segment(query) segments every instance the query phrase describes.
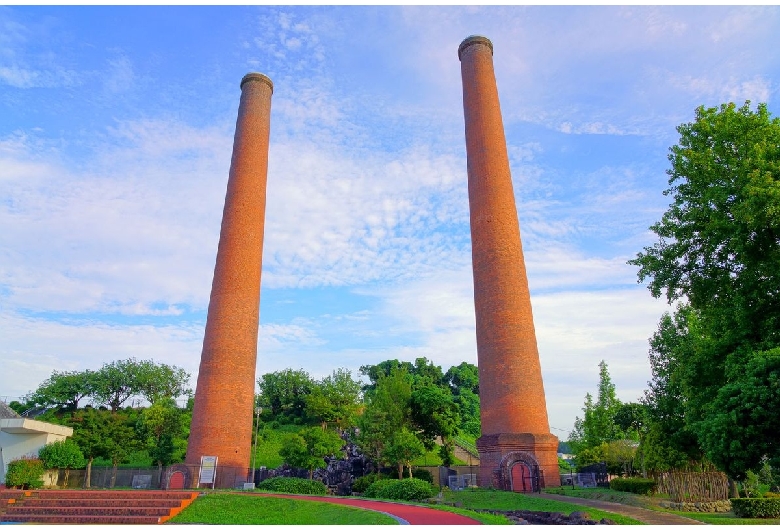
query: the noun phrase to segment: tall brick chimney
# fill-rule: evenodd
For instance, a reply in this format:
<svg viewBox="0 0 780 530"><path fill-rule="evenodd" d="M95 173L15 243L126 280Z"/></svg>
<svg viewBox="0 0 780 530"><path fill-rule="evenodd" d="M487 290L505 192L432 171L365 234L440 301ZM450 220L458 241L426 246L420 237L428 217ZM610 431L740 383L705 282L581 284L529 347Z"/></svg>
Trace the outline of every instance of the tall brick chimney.
<svg viewBox="0 0 780 530"><path fill-rule="evenodd" d="M245 480L249 469L254 403L260 292L270 125L270 111L273 82L261 73L248 73L241 81L241 94L218 249L210 299L186 459L186 464L199 464L202 456L218 456L217 484L232 488L237 481Z"/></svg>
<svg viewBox="0 0 780 530"><path fill-rule="evenodd" d="M493 65L493 44L483 36L470 36L461 43L458 50L462 75L470 216L482 435L476 442L480 456L479 485L522 491L533 489L538 478L546 486L560 485L557 457L558 440L550 432L527 279L503 125Z"/></svg>

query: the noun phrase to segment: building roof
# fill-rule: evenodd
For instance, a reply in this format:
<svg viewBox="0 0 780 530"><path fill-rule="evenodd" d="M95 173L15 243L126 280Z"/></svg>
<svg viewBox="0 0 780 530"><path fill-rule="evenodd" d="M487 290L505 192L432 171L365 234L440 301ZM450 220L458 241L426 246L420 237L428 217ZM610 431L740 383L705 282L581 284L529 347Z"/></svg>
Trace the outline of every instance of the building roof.
<svg viewBox="0 0 780 530"><path fill-rule="evenodd" d="M20 417L18 413L17 413L7 405L4 402L0 401L0 419L11 419Z"/></svg>

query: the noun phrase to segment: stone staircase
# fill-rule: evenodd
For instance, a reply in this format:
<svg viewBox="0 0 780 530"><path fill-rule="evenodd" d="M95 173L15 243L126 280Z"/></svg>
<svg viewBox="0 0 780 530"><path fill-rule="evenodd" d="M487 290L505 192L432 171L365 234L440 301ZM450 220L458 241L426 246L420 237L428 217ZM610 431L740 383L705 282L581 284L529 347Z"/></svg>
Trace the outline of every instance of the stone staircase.
<svg viewBox="0 0 780 530"><path fill-rule="evenodd" d="M3 490L0 494L0 523L86 524L160 524L174 516L187 506L198 496L198 492L182 491L139 490L35 490L31 491Z"/></svg>

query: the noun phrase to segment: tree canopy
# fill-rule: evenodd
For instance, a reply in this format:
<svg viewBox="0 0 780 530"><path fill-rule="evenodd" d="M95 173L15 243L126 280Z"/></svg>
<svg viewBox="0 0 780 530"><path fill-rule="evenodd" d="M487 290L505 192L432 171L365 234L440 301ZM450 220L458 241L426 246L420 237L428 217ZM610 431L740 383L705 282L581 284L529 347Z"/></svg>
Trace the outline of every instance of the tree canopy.
<svg viewBox="0 0 780 530"><path fill-rule="evenodd" d="M648 433L660 439L673 423L681 426L679 439L670 441L679 455L693 455L691 435L706 456L735 478L742 478L748 470L760 468L762 457L777 460L780 454L776 439L764 426L780 424L780 409L769 407L752 414L741 405L770 397L775 385L775 348L780 347L780 157L780 120L770 115L765 104L759 104L754 112L748 102L738 108L732 103L715 108L698 107L694 121L678 127L679 143L670 149L669 187L665 192L673 201L660 220L649 228L659 239L629 263L639 266L638 276L656 298L664 294L670 303L680 303L674 316L664 316L651 348L654 377L648 397L655 416Z"/></svg>

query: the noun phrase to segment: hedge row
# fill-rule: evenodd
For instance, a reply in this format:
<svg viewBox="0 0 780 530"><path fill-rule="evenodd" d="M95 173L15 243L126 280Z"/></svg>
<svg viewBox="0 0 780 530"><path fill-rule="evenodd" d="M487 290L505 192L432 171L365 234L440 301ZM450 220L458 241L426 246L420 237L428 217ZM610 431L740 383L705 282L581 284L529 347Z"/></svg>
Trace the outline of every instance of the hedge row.
<svg viewBox="0 0 780 530"><path fill-rule="evenodd" d="M633 478L615 478L610 481L610 488L616 491L620 491L644 495L647 494L655 488L656 483L653 479Z"/></svg>
<svg viewBox="0 0 780 530"><path fill-rule="evenodd" d="M323 483L318 481L299 478L285 477L272 477L258 484L258 489L278 492L298 494L321 495L327 494L327 487Z"/></svg>
<svg viewBox="0 0 780 530"><path fill-rule="evenodd" d="M735 499L730 499L733 513L738 517L745 518L780 518L780 498L737 498Z"/></svg>
<svg viewBox="0 0 780 530"><path fill-rule="evenodd" d="M435 494L432 485L426 481L420 479L412 478L403 480L393 479L384 479L373 482L365 491L363 496L369 498L375 498L395 500L420 501L430 498Z"/></svg>

